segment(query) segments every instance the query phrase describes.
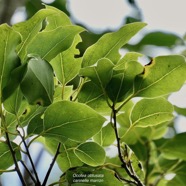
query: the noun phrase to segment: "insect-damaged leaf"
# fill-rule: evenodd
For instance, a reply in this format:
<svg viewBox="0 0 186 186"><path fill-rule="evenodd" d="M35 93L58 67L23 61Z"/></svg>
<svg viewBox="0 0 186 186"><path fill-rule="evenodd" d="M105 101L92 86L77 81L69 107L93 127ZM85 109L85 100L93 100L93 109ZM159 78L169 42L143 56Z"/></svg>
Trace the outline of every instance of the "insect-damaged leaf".
<svg viewBox="0 0 186 186"><path fill-rule="evenodd" d="M61 52L67 50L72 44L76 35L85 30L82 27L73 25L69 25L71 26L62 26L50 31L43 31L37 34L29 44L28 46L27 53L30 54L36 54L40 56L41 58L46 60L49 61L53 59L55 57ZM42 47L41 48L40 43L42 43Z"/></svg>
<svg viewBox="0 0 186 186"><path fill-rule="evenodd" d="M103 58L107 58L111 60L114 64L115 63L120 59L119 49L124 45L140 30L147 24L143 23L133 23L123 26L122 28L115 32L106 34L99 39L96 43L88 48L83 56L82 67L90 66L96 63L99 59Z"/></svg>
<svg viewBox="0 0 186 186"><path fill-rule="evenodd" d="M173 55L171 56L161 56L154 59L153 60L149 65L146 65L143 74L140 75L136 77L134 85L135 85L135 96L146 97L156 97L169 94L169 93L177 91L180 89L185 81L186 77L185 75L186 71L186 64L185 59L183 56Z"/></svg>

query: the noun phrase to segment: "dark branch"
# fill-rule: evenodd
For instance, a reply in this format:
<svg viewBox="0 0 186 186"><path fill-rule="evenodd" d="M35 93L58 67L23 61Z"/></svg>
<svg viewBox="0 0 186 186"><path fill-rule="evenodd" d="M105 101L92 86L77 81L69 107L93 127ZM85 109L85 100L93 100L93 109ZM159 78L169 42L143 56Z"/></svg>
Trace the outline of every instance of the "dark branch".
<svg viewBox="0 0 186 186"><path fill-rule="evenodd" d="M5 129L5 134L7 142L7 144L10 150L15 166L15 169L20 179L23 186L26 186L26 184L23 177L19 167L18 162L16 157L16 153L12 146L9 136L8 132L7 132L5 119L3 114L2 113L2 109L0 112L0 117L2 121L2 124Z"/></svg>
<svg viewBox="0 0 186 186"><path fill-rule="evenodd" d="M40 182L37 172L35 168L35 165L34 164L31 156L27 145L24 138L21 134L19 130L17 130L21 138L26 150L26 153L28 157L32 167L34 174L36 178L37 185L41 185Z"/></svg>
<svg viewBox="0 0 186 186"><path fill-rule="evenodd" d="M36 185L36 183L37 183L35 179L32 174L28 168L25 164L24 161L20 160L22 161L20 161L25 169L28 173L30 177Z"/></svg>
<svg viewBox="0 0 186 186"><path fill-rule="evenodd" d="M42 186L46 186L46 184L47 182L53 167L55 162L57 158L60 153L60 151L61 143L59 143L54 157L51 163L46 175L43 182Z"/></svg>
<svg viewBox="0 0 186 186"><path fill-rule="evenodd" d="M117 113L117 109L116 111L113 105L112 111L113 113L111 114L113 114L112 118L113 116L114 125L114 129L116 137L117 144L118 150L118 156L121 162L122 162L122 166L130 177L136 182L132 182L134 183L138 186L144 186L144 185L135 173L132 173L129 168L126 161L123 158L122 151L121 153L120 138L118 132L117 125L117 121L116 117Z"/></svg>

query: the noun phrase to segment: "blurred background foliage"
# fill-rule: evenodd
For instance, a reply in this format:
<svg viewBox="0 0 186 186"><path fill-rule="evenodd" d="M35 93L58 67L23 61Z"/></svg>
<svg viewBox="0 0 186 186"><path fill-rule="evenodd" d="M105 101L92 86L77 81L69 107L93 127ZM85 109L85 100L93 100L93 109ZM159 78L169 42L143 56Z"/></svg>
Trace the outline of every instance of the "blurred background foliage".
<svg viewBox="0 0 186 186"><path fill-rule="evenodd" d="M84 32L81 34L83 41L78 47L80 50L82 55L88 46L92 45L94 43L105 33L114 30L108 30L100 31L91 29L81 22L81 23L74 17L68 5L71 2L67 0L0 0L0 24L4 23L13 24L17 22L26 20L33 16L38 10L44 7L43 3L48 4L57 8L61 10L71 17L72 21L76 24L83 24L83 26L87 28L88 32ZM124 47L125 51L131 50L142 53L148 56L153 57L159 55L158 51L167 51L169 54L174 53L186 55L186 50L185 46L186 36L180 36L176 33L161 31L148 30L143 32L138 38L136 42L130 43ZM132 11L126 14L123 21L123 25L128 23L140 21L144 21L143 11L138 5L138 0L125 0L128 4L128 5ZM19 19L15 19L19 17ZM160 52L161 56L162 52ZM156 52L153 51L156 50Z"/></svg>

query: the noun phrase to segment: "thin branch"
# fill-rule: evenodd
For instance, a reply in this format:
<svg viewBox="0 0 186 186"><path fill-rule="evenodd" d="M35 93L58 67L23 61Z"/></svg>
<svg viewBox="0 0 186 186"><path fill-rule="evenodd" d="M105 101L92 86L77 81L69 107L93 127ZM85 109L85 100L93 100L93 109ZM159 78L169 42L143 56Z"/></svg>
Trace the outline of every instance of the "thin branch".
<svg viewBox="0 0 186 186"><path fill-rule="evenodd" d="M131 172L126 162L123 158L122 151L121 153L120 139L117 128L117 118L116 120L117 109L116 111L113 104L112 113L113 111L112 115L114 123L114 129L116 137L117 144L118 150L118 156L121 162L122 162L122 166L130 177L135 181L134 183L138 186L144 186L144 185L141 181L136 174Z"/></svg>
<svg viewBox="0 0 186 186"><path fill-rule="evenodd" d="M42 186L46 186L46 184L50 175L52 169L57 158L60 153L60 151L61 143L59 143L54 157L51 163L46 175L43 182Z"/></svg>
<svg viewBox="0 0 186 186"><path fill-rule="evenodd" d="M16 154L11 144L8 133L6 131L5 133L6 137L8 146L9 146L10 151L15 165L15 170L16 170L19 177L23 186L26 186L26 184L21 172L19 166L17 162Z"/></svg>
<svg viewBox="0 0 186 186"><path fill-rule="evenodd" d="M23 186L26 186L26 184L21 172L17 161L16 154L15 150L13 148L10 140L9 135L7 131L6 123L4 113L3 115L3 110L1 105L2 105L0 101L0 116L2 124L2 125L5 129L5 131L6 141L11 153L15 166L15 169L18 175Z"/></svg>
<svg viewBox="0 0 186 186"><path fill-rule="evenodd" d="M20 160L22 161L20 161L25 169L28 173L30 177L36 185L37 182L28 168L24 162L25 161Z"/></svg>
<svg viewBox="0 0 186 186"><path fill-rule="evenodd" d="M126 182L126 183L136 185L136 182L129 180L126 179L121 177L120 176L119 174L115 172L115 177L119 180Z"/></svg>
<svg viewBox="0 0 186 186"><path fill-rule="evenodd" d="M19 130L17 130L19 134L19 135L21 138L26 150L26 153L28 157L32 167L34 174L36 178L36 181L38 185L41 185L40 182L37 172L35 168L35 166L33 162L32 158L30 154L29 149L26 143L24 138L21 134Z"/></svg>

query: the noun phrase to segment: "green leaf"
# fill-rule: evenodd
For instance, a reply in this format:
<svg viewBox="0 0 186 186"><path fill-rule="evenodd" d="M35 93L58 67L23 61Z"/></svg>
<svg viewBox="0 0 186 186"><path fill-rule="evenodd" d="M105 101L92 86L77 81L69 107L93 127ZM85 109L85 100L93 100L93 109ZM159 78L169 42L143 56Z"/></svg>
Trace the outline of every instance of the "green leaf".
<svg viewBox="0 0 186 186"><path fill-rule="evenodd" d="M114 69L115 70L125 70L126 66L125 68L125 63L132 61L138 61L138 58L143 56L144 55L139 53L133 52L128 52L128 54L127 52L123 58L119 60Z"/></svg>
<svg viewBox="0 0 186 186"><path fill-rule="evenodd" d="M62 100L62 96L63 98L63 100L70 100L70 98L73 92L73 86L64 86L64 87L59 85L57 87L56 85L54 96L54 102L60 101ZM62 95L63 92L63 96Z"/></svg>
<svg viewBox="0 0 186 186"><path fill-rule="evenodd" d="M185 81L186 66L185 59L183 56L173 55L171 56L161 56L153 59L153 61L149 64L145 66L144 72L140 75L136 77L135 84L135 96L146 97L156 97L169 94L169 93L177 91L180 89Z"/></svg>
<svg viewBox="0 0 186 186"><path fill-rule="evenodd" d="M100 115L92 109L84 104L71 102L69 101L61 101L53 104L49 106L45 112L44 117L44 130L42 134L45 137L53 137L60 140L65 141L68 139L75 141L79 141L80 142L85 141L90 138L98 132L101 128L105 120L105 118Z"/></svg>
<svg viewBox="0 0 186 186"><path fill-rule="evenodd" d="M22 102L23 104L22 108L23 106L23 108L19 110L22 110L20 117L19 115L19 120L22 127L28 125L32 119L33 118L38 115L42 115L46 108L38 105L30 105L27 103ZM36 125L35 123L34 125Z"/></svg>
<svg viewBox="0 0 186 186"><path fill-rule="evenodd" d="M116 139L114 129L112 126L112 123L108 123L105 127L103 127L99 133L98 133L93 137L94 141L98 143L99 145L104 146L108 146L112 144Z"/></svg>
<svg viewBox="0 0 186 186"><path fill-rule="evenodd" d="M51 68L50 64L43 60L38 57L33 57L35 58L31 58L28 63L28 69L24 78L21 84L21 89L24 95L30 104L37 104L46 106L52 103L53 99L54 88L53 71L52 66Z"/></svg>
<svg viewBox="0 0 186 186"><path fill-rule="evenodd" d="M93 166L98 166L103 164L105 160L105 152L103 148L101 146L94 142L88 142L84 143L78 146L74 151L76 155L80 160L86 164L95 167Z"/></svg>
<svg viewBox="0 0 186 186"><path fill-rule="evenodd" d="M139 47L146 45L150 45L161 46L170 47L170 48L175 46L179 44L183 44L183 40L178 36L172 33L158 32L152 32L147 34L142 38L142 40L136 45Z"/></svg>
<svg viewBox="0 0 186 186"><path fill-rule="evenodd" d="M87 77L89 77L92 81L94 83L101 88L103 92L105 92L105 88L110 80L113 74L113 69L114 65L110 60L106 58L101 58L103 59L99 59L96 65L97 66L87 67L86 67L80 70L80 75Z"/></svg>
<svg viewBox="0 0 186 186"><path fill-rule="evenodd" d="M140 138L145 137L151 139L155 139L162 135L165 131L160 126L165 127L169 121L173 119L173 107L166 99L162 98L156 98L154 99L143 99L137 102L134 106L130 112L130 114L123 114L118 116L118 121L121 127L119 130L119 134L123 141L129 144L133 144L137 142ZM159 130L160 134L155 134L157 133L153 130ZM133 136L132 138L130 137Z"/></svg>
<svg viewBox="0 0 186 186"><path fill-rule="evenodd" d="M15 69L20 63L17 55L15 51L15 50L17 46L20 42L20 35L16 32L10 27L6 24L2 24L1 26L0 24L0 39L1 43L0 48L0 101L1 103L2 95L2 91L5 86L7 86L8 82L10 78L10 75L13 69Z"/></svg>
<svg viewBox="0 0 186 186"><path fill-rule="evenodd" d="M14 164L14 162L12 156L12 155L8 146L7 143L1 141L0 144L0 160L1 158L0 165L0 174L4 172L3 171L7 169ZM12 143L12 146L16 153L16 157L18 161L21 159L21 155L19 151L18 150L17 151L18 147L15 143Z"/></svg>
<svg viewBox="0 0 186 186"><path fill-rule="evenodd" d="M74 26L70 25L72 26L62 26L50 31L45 31L45 30L37 34L29 44L28 46L27 53L30 54L36 54L40 56L41 58L46 60L49 61L51 60L63 51L64 51L69 48L72 44L76 35L85 30L81 27L79 26ZM41 44L42 42L42 46L41 48Z"/></svg>
<svg viewBox="0 0 186 186"><path fill-rule="evenodd" d="M27 54L27 48L30 43L37 34L42 30L43 22L46 18L48 16L54 15L57 12L53 9L43 9L39 11L33 16L33 17L28 20L24 22L18 23L13 26L13 29L21 34L22 38L22 42L21 43L17 48L17 52L19 56L20 57L22 62L25 62L28 52Z"/></svg>
<svg viewBox="0 0 186 186"><path fill-rule="evenodd" d="M66 174L67 185L77 185L81 186L86 185L107 186L111 186L115 185L119 186L123 186L123 183L116 178L115 173L116 172L106 169L94 169L90 167L81 167L74 170L68 170Z"/></svg>
<svg viewBox="0 0 186 186"><path fill-rule="evenodd" d="M75 155L74 150L77 145L75 144L72 145L71 143L69 146L69 143L63 143L62 145L61 143L60 154L58 155L57 162L57 163L61 170L64 172L71 168L81 166L83 165L83 162ZM58 143L54 140L49 138L45 138L45 145L49 151L50 152L54 155L56 151Z"/></svg>
<svg viewBox="0 0 186 186"><path fill-rule="evenodd" d="M45 5L46 9L49 10L54 10L55 12L55 14L51 15L46 18L46 20L48 24L46 26L45 31L56 29L58 27L63 26L72 25L72 24L69 17L63 12L56 8L52 6Z"/></svg>
<svg viewBox="0 0 186 186"><path fill-rule="evenodd" d="M7 85L3 90L3 101L4 101L10 96L11 96L21 83L23 78L24 78L25 75L27 70L27 64L22 64L24 65L21 65L16 68L11 72L9 81Z"/></svg>
<svg viewBox="0 0 186 186"><path fill-rule="evenodd" d="M142 73L143 71L143 66L139 63L135 61L126 61L123 65L123 67L120 66L122 70L120 70L114 71L114 74L112 78L108 84L106 88L106 91L110 99L115 103L120 102L126 99L130 96L133 95L134 89L134 80L137 75Z"/></svg>
<svg viewBox="0 0 186 186"><path fill-rule="evenodd" d="M111 60L114 64L115 63L120 59L119 49L125 44L140 30L147 24L144 23L134 23L123 26L120 30L119 30L113 33L110 33L106 34L99 39L96 43L87 49L84 55L82 63L82 67L85 67L90 66L96 63L99 59L103 58L107 58Z"/></svg>
<svg viewBox="0 0 186 186"><path fill-rule="evenodd" d="M173 186L177 185L181 186L185 186L186 180L185 171L186 173L186 162L182 162L182 164L176 168L175 173L176 174L174 178L171 180L170 180L166 186Z"/></svg>
<svg viewBox="0 0 186 186"><path fill-rule="evenodd" d="M30 119L29 117L29 121L27 129L27 134L31 136L32 135L38 134L42 133L43 129L43 120L42 118L43 112L39 112L36 114L35 112L34 114Z"/></svg>
<svg viewBox="0 0 186 186"><path fill-rule="evenodd" d="M177 158L181 159L186 160L186 155L185 157L186 152L185 143L186 138L186 134L185 132L183 133L177 134L174 138L170 139L161 147L161 152L162 150L163 154L166 158L173 159L179 159Z"/></svg>
<svg viewBox="0 0 186 186"><path fill-rule="evenodd" d="M17 115L20 107L21 106L21 102L23 97L23 95L20 89L20 87L18 87L16 91L7 99L4 101L3 105L6 110L11 113Z"/></svg>
<svg viewBox="0 0 186 186"><path fill-rule="evenodd" d="M106 115L110 114L110 109L107 104L106 99L103 92L102 92L101 88L100 88L91 81L89 81L84 84L79 94L78 95L78 100L80 103L84 103L86 104L98 112L104 115Z"/></svg>
<svg viewBox="0 0 186 186"><path fill-rule="evenodd" d="M53 59L50 62L52 66L53 67L58 80L60 81L63 86L65 85L74 78L78 74L81 67L81 58L74 58L76 57L74 56L79 54L79 50L76 49L76 46L81 40L80 36L76 36L70 48L63 52L59 54Z"/></svg>
<svg viewBox="0 0 186 186"><path fill-rule="evenodd" d="M173 107L166 99L162 98L158 98L154 99L143 99L136 103L131 112L130 118L131 122L131 126L140 127L154 126L170 120L173 119Z"/></svg>

